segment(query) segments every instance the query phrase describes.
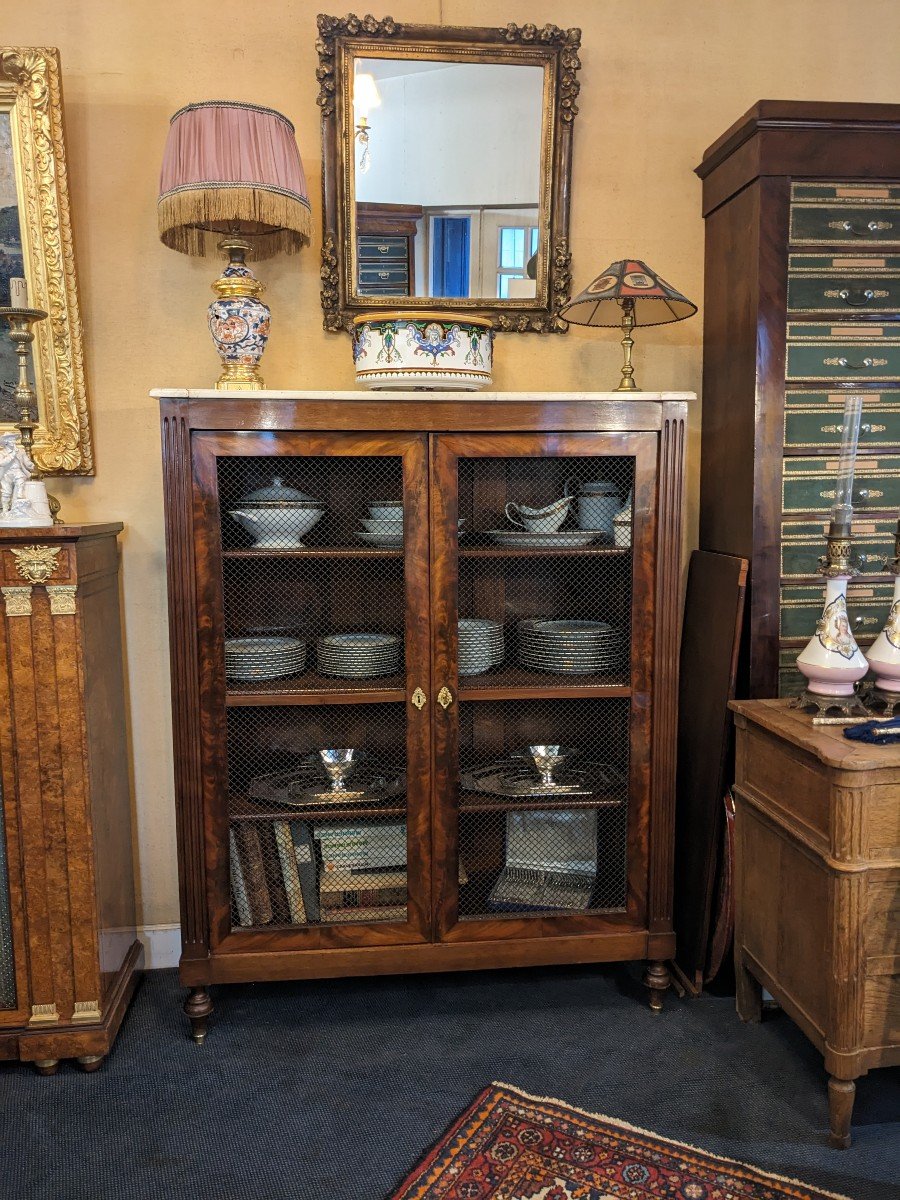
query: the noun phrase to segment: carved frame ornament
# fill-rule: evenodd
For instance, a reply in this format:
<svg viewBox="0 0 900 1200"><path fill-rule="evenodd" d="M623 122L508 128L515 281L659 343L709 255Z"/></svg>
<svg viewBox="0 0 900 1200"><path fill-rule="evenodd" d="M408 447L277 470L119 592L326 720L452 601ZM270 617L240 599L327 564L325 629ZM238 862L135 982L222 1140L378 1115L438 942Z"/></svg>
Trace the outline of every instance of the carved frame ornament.
<svg viewBox="0 0 900 1200"><path fill-rule="evenodd" d="M0 47L0 111L9 113L25 273L30 306L47 311L48 319L35 324L34 369L38 395L38 426L35 431L34 458L39 470L48 475L93 475L94 463L83 359L82 332L68 194L59 55L54 47ZM0 336L6 336L6 322L0 322Z"/></svg>
<svg viewBox="0 0 900 1200"><path fill-rule="evenodd" d="M353 316L384 307L383 298L355 295L352 175L353 122L351 89L354 57L382 53L394 45L407 56L444 59L476 56L486 62L526 63L545 67L540 208L542 215L537 298L499 301L440 298L440 309L489 317L496 329L508 332L566 333L569 324L558 314L571 295L569 224L573 123L578 110L581 29L529 24L490 28L401 24L390 18L318 15L318 103L322 112L323 176L322 306L326 331L351 330ZM435 299L424 297L403 297L403 310L434 307Z"/></svg>

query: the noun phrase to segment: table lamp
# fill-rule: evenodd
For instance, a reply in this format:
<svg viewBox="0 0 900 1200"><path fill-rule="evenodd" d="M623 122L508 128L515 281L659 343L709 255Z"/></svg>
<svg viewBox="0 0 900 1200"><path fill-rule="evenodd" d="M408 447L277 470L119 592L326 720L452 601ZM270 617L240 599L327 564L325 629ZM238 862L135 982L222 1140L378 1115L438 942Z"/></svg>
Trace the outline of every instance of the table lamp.
<svg viewBox="0 0 900 1200"><path fill-rule="evenodd" d="M217 388L253 390L264 386L258 366L269 336L270 308L258 298L264 287L244 261L251 249L256 260L295 251L310 240L310 203L293 125L280 113L258 105L226 101L209 101L187 105L172 116L161 170L158 209L160 239L171 248L193 256L205 256L210 248L209 233L223 235L217 246L230 260L212 287L217 296L208 309L208 324L223 366Z"/></svg>
<svg viewBox="0 0 900 1200"><path fill-rule="evenodd" d="M885 570L895 576L892 600L885 625L867 654L868 663L875 677L873 690L868 698L869 707L878 709L881 716L890 718L900 715L900 514L898 514L894 543L894 556L885 563Z"/></svg>
<svg viewBox="0 0 900 1200"><path fill-rule="evenodd" d="M580 293L560 310L560 314L567 322L587 326L607 327L622 326L624 361L621 380L616 391L637 391L632 362L633 339L631 335L634 327L656 325L685 319L697 312L697 307L639 260L621 260L612 263Z"/></svg>

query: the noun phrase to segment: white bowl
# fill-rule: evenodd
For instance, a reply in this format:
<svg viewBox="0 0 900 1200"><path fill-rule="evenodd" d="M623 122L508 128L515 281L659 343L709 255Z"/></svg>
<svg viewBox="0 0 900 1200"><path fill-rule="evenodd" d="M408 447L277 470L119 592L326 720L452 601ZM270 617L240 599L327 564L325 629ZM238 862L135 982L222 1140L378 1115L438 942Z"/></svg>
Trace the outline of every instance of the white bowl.
<svg viewBox="0 0 900 1200"><path fill-rule="evenodd" d="M353 347L357 384L370 389L425 389L478 390L491 384L493 329L487 319L460 314L422 312L416 314L376 313L354 317Z"/></svg>
<svg viewBox="0 0 900 1200"><path fill-rule="evenodd" d="M360 518L361 523L367 532L372 533L378 533L402 535L403 529L403 522L402 518L385 518Z"/></svg>
<svg viewBox="0 0 900 1200"><path fill-rule="evenodd" d="M314 508L289 505L267 505L263 507L252 507L229 510L229 514L254 538L256 548L283 549L302 547L301 537L317 524L324 512L324 508Z"/></svg>

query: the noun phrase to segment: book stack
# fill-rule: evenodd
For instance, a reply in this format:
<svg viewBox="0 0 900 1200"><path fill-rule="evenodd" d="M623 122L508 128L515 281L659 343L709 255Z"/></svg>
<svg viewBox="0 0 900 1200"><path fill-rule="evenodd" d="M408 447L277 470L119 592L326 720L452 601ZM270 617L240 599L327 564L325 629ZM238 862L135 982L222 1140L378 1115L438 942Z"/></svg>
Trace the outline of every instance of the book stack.
<svg viewBox="0 0 900 1200"><path fill-rule="evenodd" d="M305 925L325 922L406 920L406 823L352 825L332 822L315 828L309 821L296 820L234 821L229 832L231 891L237 924L242 927L273 925Z"/></svg>

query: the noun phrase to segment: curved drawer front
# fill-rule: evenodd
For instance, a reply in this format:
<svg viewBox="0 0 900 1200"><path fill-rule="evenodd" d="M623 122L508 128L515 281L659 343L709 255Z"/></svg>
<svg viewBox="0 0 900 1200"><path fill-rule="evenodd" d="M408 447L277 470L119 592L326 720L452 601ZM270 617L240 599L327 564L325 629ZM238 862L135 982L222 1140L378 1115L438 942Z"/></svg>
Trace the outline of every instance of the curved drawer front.
<svg viewBox="0 0 900 1200"><path fill-rule="evenodd" d="M784 513L803 512L828 512L835 501L838 460L822 457L797 456L783 459L782 505ZM876 457L863 456L857 459L853 495L854 509L858 517L862 512L895 512L900 506L900 455L884 455Z"/></svg>
<svg viewBox="0 0 900 1200"><path fill-rule="evenodd" d="M829 526L828 521L785 521L782 525L781 550L781 575L783 579L816 577L820 557L825 553L825 539ZM893 557L894 537L896 522L892 520L866 521L854 520L853 525L853 541L856 566L862 575L881 575L885 573L885 561Z"/></svg>
<svg viewBox="0 0 900 1200"><path fill-rule="evenodd" d="M887 314L900 312L900 255L862 256L789 254L787 304L787 312L826 313L856 315L863 313Z"/></svg>
<svg viewBox="0 0 900 1200"><path fill-rule="evenodd" d="M900 185L820 183L794 183L791 190L790 241L796 245L839 244L853 246L900 244Z"/></svg>
<svg viewBox="0 0 900 1200"><path fill-rule="evenodd" d="M405 264L393 265L372 264L372 265L361 263L359 267L359 281L362 286L405 286L408 282L408 272Z"/></svg>
<svg viewBox="0 0 900 1200"><path fill-rule="evenodd" d="M824 580L810 585L784 585L781 591L780 638L808 638L813 635L822 612L824 600ZM873 638L882 628L888 615L893 595L893 581L884 583L850 582L847 591L847 603L851 628L856 638Z"/></svg>
<svg viewBox="0 0 900 1200"><path fill-rule="evenodd" d="M408 254L408 239L404 236L384 236L360 234L358 238L358 259L368 261L395 261L406 262Z"/></svg>
<svg viewBox="0 0 900 1200"><path fill-rule="evenodd" d="M843 426L843 413L833 407L790 409L786 405L784 443L786 448L837 448L840 444ZM900 404L892 406L884 405L874 411L864 408L859 431L859 448L863 450L868 447L900 446Z"/></svg>
<svg viewBox="0 0 900 1200"><path fill-rule="evenodd" d="M866 390L856 389L842 389L834 391L785 390L785 410L796 411L808 408L832 410L833 418L840 421L847 397L859 397L862 402L864 421L868 419L869 410L877 409L882 406L900 406L900 390L875 388Z"/></svg>
<svg viewBox="0 0 900 1200"><path fill-rule="evenodd" d="M875 381L900 379L900 324L841 324L788 322L787 360L786 375L789 380L830 381L850 382L871 380Z"/></svg>

